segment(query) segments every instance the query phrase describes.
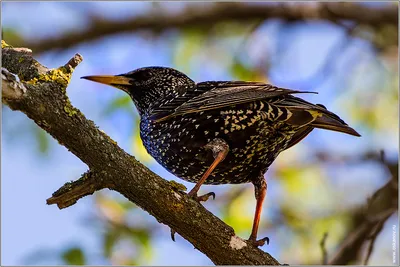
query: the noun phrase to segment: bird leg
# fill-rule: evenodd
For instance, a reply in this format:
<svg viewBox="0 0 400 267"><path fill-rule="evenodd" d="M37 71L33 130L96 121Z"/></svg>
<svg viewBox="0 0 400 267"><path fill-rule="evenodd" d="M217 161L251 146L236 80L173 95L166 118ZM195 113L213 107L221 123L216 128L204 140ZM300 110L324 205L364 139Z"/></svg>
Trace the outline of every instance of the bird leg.
<svg viewBox="0 0 400 267"><path fill-rule="evenodd" d="M189 196L194 198L199 201L206 201L211 195L215 200L215 193L211 192L201 196L197 196L197 192L198 192L201 186L220 162L222 162L225 158L229 151L229 147L227 143L223 140L219 138L216 138L210 142L206 145L203 147L207 150L211 150L213 153L214 161L193 188L188 194Z"/></svg>
<svg viewBox="0 0 400 267"><path fill-rule="evenodd" d="M251 235L250 236L248 240L253 243L254 246L259 247L257 246L262 246L266 243L269 244L269 238L267 237L257 240L257 235L262 209L263 204L266 194L267 188L267 184L263 176L261 176L257 181L253 182L255 188L256 208L254 218Z"/></svg>
<svg viewBox="0 0 400 267"><path fill-rule="evenodd" d="M229 145L222 139L216 138L203 147L207 150L211 150L213 153L214 161L193 188L188 194L189 197L193 198L198 201L202 201L204 202L208 200L211 195L215 199L215 192L210 192L201 196L197 196L197 192L198 192L201 186L212 172L217 166L221 162L224 160L229 151ZM174 235L175 231L171 228L171 240L175 241Z"/></svg>

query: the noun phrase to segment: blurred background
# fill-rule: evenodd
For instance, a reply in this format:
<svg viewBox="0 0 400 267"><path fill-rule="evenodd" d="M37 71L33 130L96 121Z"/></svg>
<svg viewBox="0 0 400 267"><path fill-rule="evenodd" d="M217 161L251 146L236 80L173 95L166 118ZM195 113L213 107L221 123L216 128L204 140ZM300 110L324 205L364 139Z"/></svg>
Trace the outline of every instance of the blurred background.
<svg viewBox="0 0 400 267"><path fill-rule="evenodd" d="M242 80L265 81L281 87L318 92L318 95L301 95L307 100L327 106L361 134L362 138L316 129L301 143L280 155L266 175L268 187L259 236L269 236L271 243L261 248L284 264L318 264L335 259L342 264L363 264L370 254L368 265L392 265L398 256L398 227L397 196L399 131L398 116L398 40L397 3L255 3L115 2L2 2L2 37L10 46L31 48L36 59L47 67L54 68L63 65L76 53L83 55L84 60L75 71L67 91L72 103L128 152L163 178L185 184L188 189L194 186L169 174L147 154L140 141L138 129L139 117L130 99L122 92L107 86L80 80L81 76L99 74L120 74L143 66L169 66L182 71L197 82L209 80ZM65 182L79 178L88 168L24 115L2 106L1 173L1 245L2 265L112 264L125 265L213 265L209 259L181 237L171 242L169 228L115 192L104 190L83 199L65 211L46 204L46 199ZM252 184L203 186L201 192L216 191L217 198L203 205L235 229L237 235L247 238L250 233L255 204ZM374 223L368 223L368 218L383 215Z"/></svg>

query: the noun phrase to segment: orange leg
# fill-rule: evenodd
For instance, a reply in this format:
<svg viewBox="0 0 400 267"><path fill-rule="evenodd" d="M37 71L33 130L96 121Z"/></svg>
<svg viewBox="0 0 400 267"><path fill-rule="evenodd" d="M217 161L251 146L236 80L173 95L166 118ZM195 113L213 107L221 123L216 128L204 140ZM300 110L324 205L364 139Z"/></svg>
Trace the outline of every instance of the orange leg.
<svg viewBox="0 0 400 267"><path fill-rule="evenodd" d="M211 192L201 196L197 196L197 192L198 192L201 186L206 180L212 172L218 165L218 164L224 160L229 151L229 147L227 143L221 139L217 138L205 145L205 149L210 149L213 153L214 161L193 188L188 194L191 197L199 201L207 201L210 196L214 196L212 197L215 198L215 193ZM171 228L171 240L175 241L174 235L175 231Z"/></svg>
<svg viewBox="0 0 400 267"><path fill-rule="evenodd" d="M256 206L252 230L249 240L250 241L256 246L262 246L266 243L265 242L269 243L269 239L268 237L258 240L257 239L257 235L262 209L263 204L266 194L267 189L267 185L265 180L263 176L259 181L255 182L253 182L255 188Z"/></svg>
<svg viewBox="0 0 400 267"><path fill-rule="evenodd" d="M199 190L201 186L212 172L218 165L218 164L224 160L229 151L229 146L224 140L217 138L205 145L205 149L209 149L213 152L214 160L213 162L194 187L188 194L189 196L193 197L197 197L197 193ZM209 196L213 195L215 199L215 194L211 192L211 193L201 196L197 198L199 201L203 201L207 200ZM201 199L206 196L206 199Z"/></svg>

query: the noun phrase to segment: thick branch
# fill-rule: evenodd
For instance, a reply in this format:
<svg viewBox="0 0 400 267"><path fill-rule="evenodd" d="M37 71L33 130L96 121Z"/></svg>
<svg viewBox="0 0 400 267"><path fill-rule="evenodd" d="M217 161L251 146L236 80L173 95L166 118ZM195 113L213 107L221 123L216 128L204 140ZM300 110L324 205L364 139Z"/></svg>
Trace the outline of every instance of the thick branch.
<svg viewBox="0 0 400 267"><path fill-rule="evenodd" d="M355 3L332 2L331 3L294 4L282 3L278 5L274 4L254 4L232 3L220 3L211 5L203 9L197 6L190 6L184 10L179 14L152 13L123 20L107 20L103 18L94 18L90 26L81 31L65 33L61 36L42 40L26 44L27 47L31 47L36 53L58 48L67 48L82 42L92 41L105 36L113 34L146 30L158 32L173 28L178 28L199 27L208 28L220 22L231 21L241 22L265 20L275 18L294 21L309 20L326 20L336 22L339 20L347 20L352 21L359 25L365 24L373 26L384 24L391 24L397 27L398 19L397 6L388 4L383 7L371 7Z"/></svg>
<svg viewBox="0 0 400 267"><path fill-rule="evenodd" d="M57 69L50 70L43 66L25 53L19 52L15 49L5 47L2 52L2 61L5 68L18 75L26 89L25 93L16 98L3 100L11 109L23 112L89 166L90 172L85 174L80 180L66 185L49 199L48 203L56 203L61 207L67 207L76 202L79 198L92 193L101 188L107 187L119 192L152 215L159 221L169 226L210 258L215 264L248 265L258 264L265 265L275 265L279 264L273 257L236 236L234 230L208 211L201 205L189 198L165 180L153 173L120 148L103 132L98 129L92 121L86 119L80 111L71 105L65 93L74 67L80 62L81 58L78 54L68 64Z"/></svg>

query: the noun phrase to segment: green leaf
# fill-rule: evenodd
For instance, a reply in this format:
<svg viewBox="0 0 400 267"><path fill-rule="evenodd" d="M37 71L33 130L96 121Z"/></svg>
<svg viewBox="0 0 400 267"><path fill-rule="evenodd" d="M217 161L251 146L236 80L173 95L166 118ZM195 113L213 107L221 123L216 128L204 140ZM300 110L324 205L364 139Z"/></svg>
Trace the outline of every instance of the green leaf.
<svg viewBox="0 0 400 267"><path fill-rule="evenodd" d="M235 78L239 80L256 81L261 81L268 82L268 81L264 74L258 69L253 67L247 66L246 66L241 62L237 60L235 60L232 64L230 68L231 73Z"/></svg>
<svg viewBox="0 0 400 267"><path fill-rule="evenodd" d="M232 64L231 69L231 73L236 77L241 80L253 80L251 79L255 76L255 72L251 70L251 69L244 66L241 62L237 61L236 61Z"/></svg>
<svg viewBox="0 0 400 267"><path fill-rule="evenodd" d="M182 36L178 39L177 44L175 50L173 61L174 65L178 66L182 71L186 73L190 73L190 69L191 61L195 56L202 52L201 50L204 48L204 44L207 37L201 31L194 29L186 29L182 31Z"/></svg>
<svg viewBox="0 0 400 267"><path fill-rule="evenodd" d="M38 144L38 148L40 152L44 154L48 152L50 143L48 134L42 129L38 127L35 127L35 134Z"/></svg>
<svg viewBox="0 0 400 267"><path fill-rule="evenodd" d="M110 115L114 112L120 109L123 109L127 111L132 114L133 114L133 107L131 98L127 95L126 95L115 98L108 106L107 106L103 113L105 116Z"/></svg>
<svg viewBox="0 0 400 267"><path fill-rule="evenodd" d="M62 258L67 265L85 265L86 263L85 257L83 252L81 248L77 247L73 247L69 249L62 254Z"/></svg>
<svg viewBox="0 0 400 267"><path fill-rule="evenodd" d="M114 245L115 245L119 235L117 235L115 231L109 230L104 234L103 252L105 257L110 258L111 258Z"/></svg>
<svg viewBox="0 0 400 267"><path fill-rule="evenodd" d="M14 29L10 28L3 28L2 31L2 40L3 38L6 42L8 44L14 47L17 47L23 45L24 41L22 36Z"/></svg>

